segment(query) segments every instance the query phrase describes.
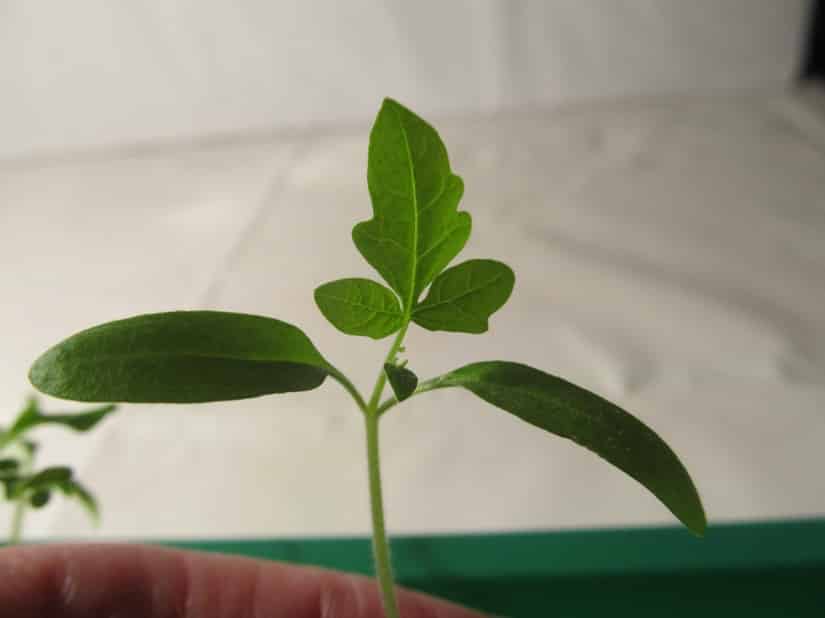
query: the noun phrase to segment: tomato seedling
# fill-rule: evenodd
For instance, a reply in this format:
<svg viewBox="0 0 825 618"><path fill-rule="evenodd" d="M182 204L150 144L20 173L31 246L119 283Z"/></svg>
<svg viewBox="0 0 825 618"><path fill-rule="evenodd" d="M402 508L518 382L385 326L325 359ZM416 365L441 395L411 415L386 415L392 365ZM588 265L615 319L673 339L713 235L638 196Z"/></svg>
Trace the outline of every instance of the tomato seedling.
<svg viewBox="0 0 825 618"><path fill-rule="evenodd" d="M99 508L96 500L90 491L76 479L71 468L66 466L53 466L35 470L35 460L39 445L30 436L32 429L45 425L56 425L78 432L88 432L117 408L113 405L107 405L82 412L51 414L43 412L37 399L31 396L8 429L0 428L0 483L3 488L3 497L14 507L7 544L11 545L19 543L22 539L25 514L29 508L39 509L47 505L55 491L76 500L85 508L95 523L99 518Z"/></svg>
<svg viewBox="0 0 825 618"><path fill-rule="evenodd" d="M536 368L501 360L475 362L422 382L398 357L411 324L433 331L484 333L489 319L508 300L515 282L514 272L502 261L473 259L449 267L471 235L471 216L457 207L464 191L461 178L452 172L444 144L433 127L399 103L385 99L370 134L367 178L374 216L354 226L352 237L358 250L388 285L358 277L328 282L315 289L315 301L325 317L342 333L379 339L395 335L369 396L364 396L343 371L323 356L298 327L269 317L213 311L186 311L143 315L105 324L77 333L43 354L31 368L30 379L37 388L54 396L83 401L191 403L230 400L318 388L328 377L339 383L353 399L365 422L375 564L387 617L398 618L384 519L379 453L378 420L401 401L437 389L459 387L526 422L589 449L640 482L695 534L702 535L707 521L695 486L677 456L651 428L604 398ZM388 381L392 393L383 398Z"/></svg>

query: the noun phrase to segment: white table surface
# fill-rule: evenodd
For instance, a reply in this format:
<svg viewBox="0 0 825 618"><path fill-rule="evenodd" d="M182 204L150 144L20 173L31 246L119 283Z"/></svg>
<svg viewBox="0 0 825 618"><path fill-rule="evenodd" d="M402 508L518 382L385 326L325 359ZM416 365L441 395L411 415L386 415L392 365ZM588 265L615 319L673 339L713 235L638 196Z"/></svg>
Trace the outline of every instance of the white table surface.
<svg viewBox="0 0 825 618"><path fill-rule="evenodd" d="M467 191L461 206L474 216L474 233L462 257L491 257L508 261L518 276L513 296L483 337L412 330L407 347L412 367L424 377L476 360L502 358L526 362L590 387L634 412L667 439L693 474L712 522L825 514L825 131L821 91L659 99L436 120ZM351 225L371 215L364 177L368 127L354 130L75 155L0 165L0 333L0 421L6 421L28 392L26 368L48 345L88 325L137 313L180 308L212 308L268 314L302 326L321 351L367 388L389 343L346 337L327 324L312 303L313 287L332 278L373 275L350 241ZM75 505L62 502L29 520L30 536L130 538L357 534L369 530L361 417L335 382L313 392L202 406L126 406L90 436L78 438L56 430L42 430L44 462L71 462L103 501L103 525L95 532ZM532 428L458 390L429 393L393 411L382 425L388 525L394 533L673 523L668 511L636 483L584 450ZM46 399L51 408L73 406Z"/></svg>

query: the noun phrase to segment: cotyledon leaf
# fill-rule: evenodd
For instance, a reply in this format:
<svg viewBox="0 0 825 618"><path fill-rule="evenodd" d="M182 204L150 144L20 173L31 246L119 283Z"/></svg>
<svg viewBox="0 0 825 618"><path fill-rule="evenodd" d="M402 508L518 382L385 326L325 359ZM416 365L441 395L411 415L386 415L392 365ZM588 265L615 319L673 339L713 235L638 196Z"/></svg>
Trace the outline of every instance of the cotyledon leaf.
<svg viewBox="0 0 825 618"><path fill-rule="evenodd" d="M410 310L422 291L448 264L465 245L471 231L471 219L468 213L456 211L463 192L463 182L451 172L446 148L435 129L408 109L391 99L385 99L371 131L368 158L368 185L373 207L373 219L357 224L353 230L353 239L359 251L400 296L404 310Z"/></svg>
<svg viewBox="0 0 825 618"><path fill-rule="evenodd" d="M476 333L482 333L488 331L488 318L506 303L512 292L515 279L514 273L507 265L494 260L474 259L449 268L441 273L432 283L425 299L415 306L412 315L413 321L428 330Z"/></svg>
<svg viewBox="0 0 825 618"><path fill-rule="evenodd" d="M329 366L305 334L295 326L270 318L252 315L211 311L180 311L143 315L100 325L73 335L41 356L30 369L30 381L42 392L58 397L82 401L173 403L189 403L238 399L276 393L310 390L319 386L327 375Z"/></svg>
<svg viewBox="0 0 825 618"><path fill-rule="evenodd" d="M559 378L522 364L502 361L489 361L471 364L445 374L436 380L436 387L464 387L491 404L511 413L529 423L584 446L634 478L654 494L665 506L695 534L703 535L706 525L706 517L697 491L687 471L672 450L653 430L619 407L597 395Z"/></svg>
<svg viewBox="0 0 825 618"><path fill-rule="evenodd" d="M333 281L320 286L313 292L316 303L323 315L340 331L352 335L368 336L374 339L381 339L399 330L403 322L403 314L397 297L391 290L380 284L368 279L351 278Z"/></svg>

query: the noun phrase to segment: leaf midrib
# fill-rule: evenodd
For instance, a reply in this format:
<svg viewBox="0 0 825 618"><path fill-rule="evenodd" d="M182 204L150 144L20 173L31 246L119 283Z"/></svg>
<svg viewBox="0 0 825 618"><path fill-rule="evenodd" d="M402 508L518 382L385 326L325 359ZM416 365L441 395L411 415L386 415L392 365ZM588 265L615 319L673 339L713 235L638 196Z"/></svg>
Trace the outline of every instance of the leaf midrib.
<svg viewBox="0 0 825 618"><path fill-rule="evenodd" d="M395 317L402 317L402 311L390 311L383 309L379 309L359 302L355 302L336 296L329 294L320 293L319 295L329 300L331 300L355 307L365 309L373 312Z"/></svg>
<svg viewBox="0 0 825 618"><path fill-rule="evenodd" d="M423 312L443 305L452 304L463 298L479 291L496 283L506 275L502 274L498 274L492 279L481 285L471 288L464 292L446 300L441 300L437 302L422 304L417 306L414 311L414 314Z"/></svg>
<svg viewBox="0 0 825 618"><path fill-rule="evenodd" d="M71 361L73 365L91 365L102 361L131 360L140 360L185 358L236 361L259 363L280 363L302 365L324 369L324 365L301 360L292 360L263 357L246 357L234 355L220 355L216 354L188 352L184 353L167 352L161 353L143 352L141 353L101 354L95 354L93 360L79 359Z"/></svg>
<svg viewBox="0 0 825 618"><path fill-rule="evenodd" d="M418 201L415 168L409 143L406 126L398 109L394 105L393 109L400 126L410 171L410 178L413 207L413 249L411 259L411 271L408 284L409 288L405 304L403 318L404 323L409 322L413 306L416 284L419 236L418 228L419 222Z"/></svg>
<svg viewBox="0 0 825 618"><path fill-rule="evenodd" d="M613 429L602 415L587 409L583 412L579 407L572 405L564 398L550 397L546 398L535 393L527 386L508 387L489 383L477 378L472 378L460 385L472 391L481 396L475 389L482 391L486 388L505 395L505 400L512 390L517 390L520 396L529 400L541 407L548 406L555 406L562 409L572 416L585 417L590 424L600 428ZM533 424L562 438L570 440L592 452L606 461L607 457L601 453L592 444L586 444L573 435L562 435L554 430L549 430L526 419L520 414L504 408L505 410L527 422ZM656 433L641 422L641 426L652 434L676 460L681 471L687 474L684 466L669 447ZM643 479L642 475L634 471L630 471L620 467L629 476L650 490L647 482L659 483L660 479L656 477L651 480ZM668 495L668 501L682 502L679 496L675 496L666 486L656 491ZM627 413L611 403L606 402L615 409L611 412ZM615 462L609 462L618 467ZM692 481L688 485L693 486Z"/></svg>

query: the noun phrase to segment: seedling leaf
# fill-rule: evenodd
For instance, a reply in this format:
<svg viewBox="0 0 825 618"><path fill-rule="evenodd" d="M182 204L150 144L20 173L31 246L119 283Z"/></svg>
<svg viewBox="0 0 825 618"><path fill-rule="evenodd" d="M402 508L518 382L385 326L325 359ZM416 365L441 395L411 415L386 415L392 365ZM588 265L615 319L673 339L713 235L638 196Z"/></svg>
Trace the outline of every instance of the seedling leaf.
<svg viewBox="0 0 825 618"><path fill-rule="evenodd" d="M467 261L443 271L433 282L425 299L413 309L412 320L428 330L474 333L482 333L488 331L488 318L506 303L511 294L515 279L513 271L505 264L492 260L475 259Z"/></svg>
<svg viewBox="0 0 825 618"><path fill-rule="evenodd" d="M261 316L211 311L181 311L177 312L142 315L97 326L76 334L48 351L36 361L30 372L30 381L41 391L54 396L81 401L149 402L188 403L239 399L275 393L310 390L319 386L327 375L327 363L302 331L287 323Z"/></svg>
<svg viewBox="0 0 825 618"><path fill-rule="evenodd" d="M353 240L359 251L399 295L405 312L411 310L422 291L449 263L465 245L471 230L471 218L467 212L457 212L457 207L463 193L463 182L451 172L446 149L435 129L415 114L392 99L385 99L371 131L368 159L368 185L373 207L373 218L357 224L353 230Z"/></svg>
<svg viewBox="0 0 825 618"><path fill-rule="evenodd" d="M333 281L317 287L314 294L315 301L323 315L339 330L350 335L368 336L374 339L381 339L399 330L403 323L403 314L397 298L393 291L380 284L368 279L352 278Z"/></svg>
<svg viewBox="0 0 825 618"><path fill-rule="evenodd" d="M529 366L503 361L489 361L470 364L442 376L438 381L438 387L464 387L491 404L511 413L527 422L587 448L625 472L648 489L679 519L695 534L702 535L707 524L700 499L691 478L677 456L655 432L640 421L614 404L591 392Z"/></svg>
<svg viewBox="0 0 825 618"><path fill-rule="evenodd" d="M398 402L403 401L411 396L415 390L418 384L418 378L415 373L405 367L402 367L387 363L384 368L388 380Z"/></svg>

